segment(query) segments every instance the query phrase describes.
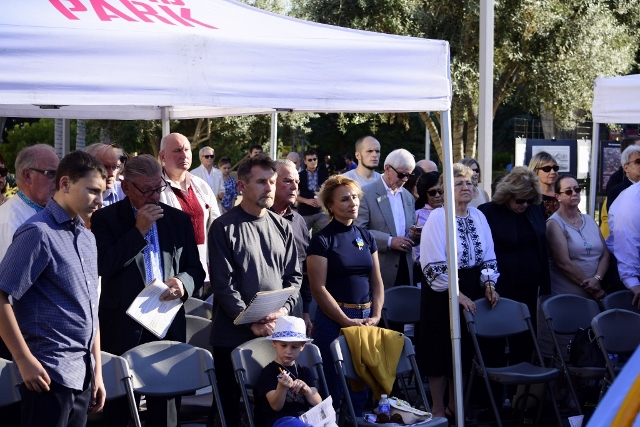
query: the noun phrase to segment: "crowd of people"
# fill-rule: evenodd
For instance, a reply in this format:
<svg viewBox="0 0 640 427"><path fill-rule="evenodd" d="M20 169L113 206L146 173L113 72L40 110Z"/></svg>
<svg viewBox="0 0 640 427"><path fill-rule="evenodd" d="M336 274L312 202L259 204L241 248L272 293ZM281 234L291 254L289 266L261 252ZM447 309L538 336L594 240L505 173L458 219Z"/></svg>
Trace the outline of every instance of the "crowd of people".
<svg viewBox="0 0 640 427"><path fill-rule="evenodd" d="M105 426L127 426L130 412L125 397L106 401L100 366L100 350L120 355L136 346L159 339L125 313L140 291L155 278L168 286L159 299L166 301L213 297L210 343L218 380L226 387L220 398L228 426L239 426L239 395L230 354L238 346L259 336L272 339L276 357L265 369L256 390L256 417L262 427L321 402L306 367L296 365L296 358L311 339L319 348L325 363L325 378L335 406L346 391L361 414L368 391L343 390L331 362L330 345L345 327L379 325L387 288L412 285L421 288L421 321L416 333L418 363L429 382L434 416L455 417L449 305L449 280L444 191L446 177L430 159L417 161L407 149L394 149L382 161L379 141L371 135L358 139L342 173L313 149L274 161L254 145L233 176L229 157L216 161L213 147L199 149L200 166L192 170L192 146L185 136L174 132L162 138L158 159L145 154L129 158L118 146L97 143L59 159L49 145L36 145L22 150L15 161L17 195L0 199L0 334L5 345L0 356L15 360L21 381L22 403L0 414L11 425L51 425L85 425L87 412L104 411ZM544 355L551 358L553 346L539 310L541 302L553 295L568 293L601 301L608 291L626 287L634 293L630 304L640 306L638 207L640 203L640 148L631 142L622 151L622 174L607 206L609 236L606 240L592 217L579 211L581 188L575 177L561 172L554 157L539 151L526 166L515 167L493 184L492 198L478 185L482 177L478 161L468 158L452 165L453 180L460 310L475 312L475 301L484 298L495 307L503 296L528 305ZM253 323L238 325L234 321L259 291L297 288L283 306ZM147 426L176 426L179 422L180 398L147 396ZM506 356L503 344L486 343L490 361L516 363L531 359L531 344L515 337ZM186 341L185 309L181 307L164 340ZM469 334L462 327L462 367L470 367L473 351ZM7 165L0 156L0 191L6 186ZM313 319L309 310L314 300L318 304ZM212 425L217 409L212 405L209 421Z"/></svg>

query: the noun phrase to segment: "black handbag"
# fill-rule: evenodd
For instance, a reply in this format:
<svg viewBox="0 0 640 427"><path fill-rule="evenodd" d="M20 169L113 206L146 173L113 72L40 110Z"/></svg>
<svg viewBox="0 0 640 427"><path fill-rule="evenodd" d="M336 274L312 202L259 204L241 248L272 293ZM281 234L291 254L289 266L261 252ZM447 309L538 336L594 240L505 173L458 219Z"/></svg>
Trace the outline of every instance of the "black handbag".
<svg viewBox="0 0 640 427"><path fill-rule="evenodd" d="M605 367L605 362L604 357L597 343L594 332L591 327L585 329L579 328L569 345L569 355L570 363L576 367Z"/></svg>

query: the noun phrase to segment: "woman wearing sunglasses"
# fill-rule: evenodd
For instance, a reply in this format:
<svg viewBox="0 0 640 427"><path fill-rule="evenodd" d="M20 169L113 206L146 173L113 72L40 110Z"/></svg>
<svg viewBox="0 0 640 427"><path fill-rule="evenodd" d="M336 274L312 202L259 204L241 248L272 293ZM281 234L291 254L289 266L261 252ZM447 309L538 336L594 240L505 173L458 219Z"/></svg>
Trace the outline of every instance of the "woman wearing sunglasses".
<svg viewBox="0 0 640 427"><path fill-rule="evenodd" d="M434 171L421 175L416 184L416 189L418 196L416 203L416 228L421 231L429 216L433 210L443 205L443 193L442 184L440 180L441 172ZM420 247L419 244L413 248L414 262L414 280L419 283L422 275L420 264Z"/></svg>
<svg viewBox="0 0 640 427"><path fill-rule="evenodd" d="M529 169L536 173L539 179L542 195L542 201L545 213L545 218L549 218L556 210L557 212L559 206L554 189L554 182L556 178L559 167L554 157L546 152L542 151L533 156L529 164Z"/></svg>
<svg viewBox="0 0 640 427"><path fill-rule="evenodd" d="M3 156L0 153L0 205L4 204L8 199L5 195L7 188L6 182L6 178L8 173Z"/></svg>
<svg viewBox="0 0 640 427"><path fill-rule="evenodd" d="M551 295L566 294L572 294L600 301L606 294L601 286L601 282L607 270L609 263L609 253L603 237L597 225L591 216L583 214L577 209L580 202L581 188L575 178L568 174L561 174L556 178L555 185L556 198L559 202L560 207L547 221L547 236L550 258ZM550 356L553 348L550 336L540 335L542 322L539 322L539 338L543 355ZM564 358L568 358L568 354L564 354ZM560 341L561 346L565 345Z"/></svg>

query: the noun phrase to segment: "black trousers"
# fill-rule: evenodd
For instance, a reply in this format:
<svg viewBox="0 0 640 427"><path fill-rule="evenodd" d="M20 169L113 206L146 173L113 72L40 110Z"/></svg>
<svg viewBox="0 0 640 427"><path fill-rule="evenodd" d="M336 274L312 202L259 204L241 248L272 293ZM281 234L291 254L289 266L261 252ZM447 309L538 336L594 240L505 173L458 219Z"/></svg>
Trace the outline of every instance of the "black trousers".
<svg viewBox="0 0 640 427"><path fill-rule="evenodd" d="M230 347L219 347L213 346L214 367L216 375L217 383L222 386L223 392L220 393L220 398L225 418L226 423L228 427L238 427L240 424L240 411L239 406L241 395L241 391L239 386L236 381L233 366L231 359L231 353L234 348ZM207 427L212 427L214 422L215 415L217 414L217 409L214 401L212 405L208 420Z"/></svg>

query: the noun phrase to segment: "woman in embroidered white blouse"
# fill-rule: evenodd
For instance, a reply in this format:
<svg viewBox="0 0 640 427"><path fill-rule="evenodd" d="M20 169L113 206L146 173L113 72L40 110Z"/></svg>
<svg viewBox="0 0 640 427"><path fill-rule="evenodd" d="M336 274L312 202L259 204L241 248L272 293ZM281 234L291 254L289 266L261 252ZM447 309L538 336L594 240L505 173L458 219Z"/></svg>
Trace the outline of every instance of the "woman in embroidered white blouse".
<svg viewBox="0 0 640 427"><path fill-rule="evenodd" d="M433 415L452 417L454 407L453 366L449 325L449 308L446 248L446 229L444 208L438 208L431 213L424 227L420 247L420 260L423 273L421 305L421 327L418 343L418 355L421 362L421 370L428 375L433 401ZM453 166L454 184L454 198L457 225L458 273L460 290L459 299L461 309L475 312L474 300L485 297L495 306L498 302L499 296L495 289L495 284L499 275L495 255L491 231L484 215L478 209L468 206L475 194L472 179L473 171L468 167L456 162ZM462 361L458 361L467 369L473 356L473 347L467 329L462 327ZM489 279L481 284L480 271L484 268L490 269ZM444 394L449 382L449 405L444 407ZM441 185L445 174L440 177Z"/></svg>

